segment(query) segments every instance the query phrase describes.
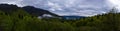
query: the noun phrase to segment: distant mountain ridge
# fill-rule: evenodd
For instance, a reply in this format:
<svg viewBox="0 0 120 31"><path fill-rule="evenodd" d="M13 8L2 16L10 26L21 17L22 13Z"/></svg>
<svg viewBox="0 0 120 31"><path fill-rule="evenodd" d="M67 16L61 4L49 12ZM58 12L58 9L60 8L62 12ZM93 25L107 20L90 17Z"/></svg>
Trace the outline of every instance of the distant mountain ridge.
<svg viewBox="0 0 120 31"><path fill-rule="evenodd" d="M75 20L78 19L85 18L85 16L60 16L64 19L71 19Z"/></svg>

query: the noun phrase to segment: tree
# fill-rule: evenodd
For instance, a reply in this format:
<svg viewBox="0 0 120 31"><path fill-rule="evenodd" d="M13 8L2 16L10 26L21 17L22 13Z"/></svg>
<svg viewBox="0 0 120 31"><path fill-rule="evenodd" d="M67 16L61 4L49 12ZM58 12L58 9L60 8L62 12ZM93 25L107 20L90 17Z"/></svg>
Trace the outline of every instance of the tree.
<svg viewBox="0 0 120 31"><path fill-rule="evenodd" d="M107 13L117 13L118 9L114 7Z"/></svg>

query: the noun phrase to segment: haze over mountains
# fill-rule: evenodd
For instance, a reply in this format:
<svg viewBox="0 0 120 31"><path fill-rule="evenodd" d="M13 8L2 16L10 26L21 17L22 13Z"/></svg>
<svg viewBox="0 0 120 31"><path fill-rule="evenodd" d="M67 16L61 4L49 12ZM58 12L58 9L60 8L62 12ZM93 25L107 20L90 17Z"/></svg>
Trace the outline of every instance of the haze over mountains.
<svg viewBox="0 0 120 31"><path fill-rule="evenodd" d="M0 4L0 10L8 14L12 13L16 11L18 10L16 9L21 9L33 16L37 16L37 17L41 16L42 17L47 16L44 14L51 15L53 17L61 17L65 19L69 18L70 19L75 18L80 19L78 18L83 18L85 16L70 16L72 15L66 16L61 16L51 12L50 11L38 8L36 8L32 6L19 7L15 5L9 4Z"/></svg>

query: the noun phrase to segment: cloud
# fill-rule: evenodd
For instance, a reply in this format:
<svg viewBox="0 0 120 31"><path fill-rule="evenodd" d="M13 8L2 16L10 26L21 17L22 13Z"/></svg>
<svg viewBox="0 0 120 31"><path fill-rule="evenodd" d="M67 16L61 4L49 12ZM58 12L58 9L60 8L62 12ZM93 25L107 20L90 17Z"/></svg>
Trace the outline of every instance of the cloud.
<svg viewBox="0 0 120 31"><path fill-rule="evenodd" d="M109 0L110 4L111 2L113 6L119 9L117 10L120 10L120 0Z"/></svg>
<svg viewBox="0 0 120 31"><path fill-rule="evenodd" d="M17 4L17 5L22 7L25 6L29 5L39 8L45 9L57 14L62 15L73 15L86 16L90 16L98 14L105 13L107 10L108 12L111 7L110 5L113 5L109 3L111 1L107 0L1 0L0 3L6 3L13 4ZM113 1L115 0L110 0Z"/></svg>
<svg viewBox="0 0 120 31"><path fill-rule="evenodd" d="M75 2L71 4L67 4L63 5L65 4L61 5L65 7L62 7L64 11L58 11L58 10L54 13L59 12L63 12L65 13L60 13L58 14L62 14L66 13L68 15L81 15L79 16L83 15L86 16L87 14L87 16L91 15L89 16L94 15L104 13L107 11L109 11L109 7L111 6L109 6L107 1L103 0L79 0L81 1L77 0L75 0L71 2ZM58 4L59 4L59 3L58 2ZM66 7L66 5L67 5L67 6ZM81 13L81 11L82 11L82 12ZM68 12L69 12L69 13L68 14ZM77 13L76 14L76 12L77 12Z"/></svg>

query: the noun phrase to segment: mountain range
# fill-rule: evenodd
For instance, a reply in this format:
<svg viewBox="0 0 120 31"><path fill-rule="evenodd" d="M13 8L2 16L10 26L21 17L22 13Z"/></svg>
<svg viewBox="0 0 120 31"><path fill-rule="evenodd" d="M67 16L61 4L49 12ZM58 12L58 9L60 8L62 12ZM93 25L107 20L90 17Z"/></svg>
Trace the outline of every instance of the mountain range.
<svg viewBox="0 0 120 31"><path fill-rule="evenodd" d="M84 18L84 16L60 16L47 10L42 9L33 7L34 6L31 6L19 7L17 5L7 4L0 4L0 10L6 13L7 14L11 13L15 11L17 11L17 9L21 9L33 16L38 16L36 17L41 16L43 16L45 14L52 15L50 16L57 17L62 17L64 19L75 19Z"/></svg>

